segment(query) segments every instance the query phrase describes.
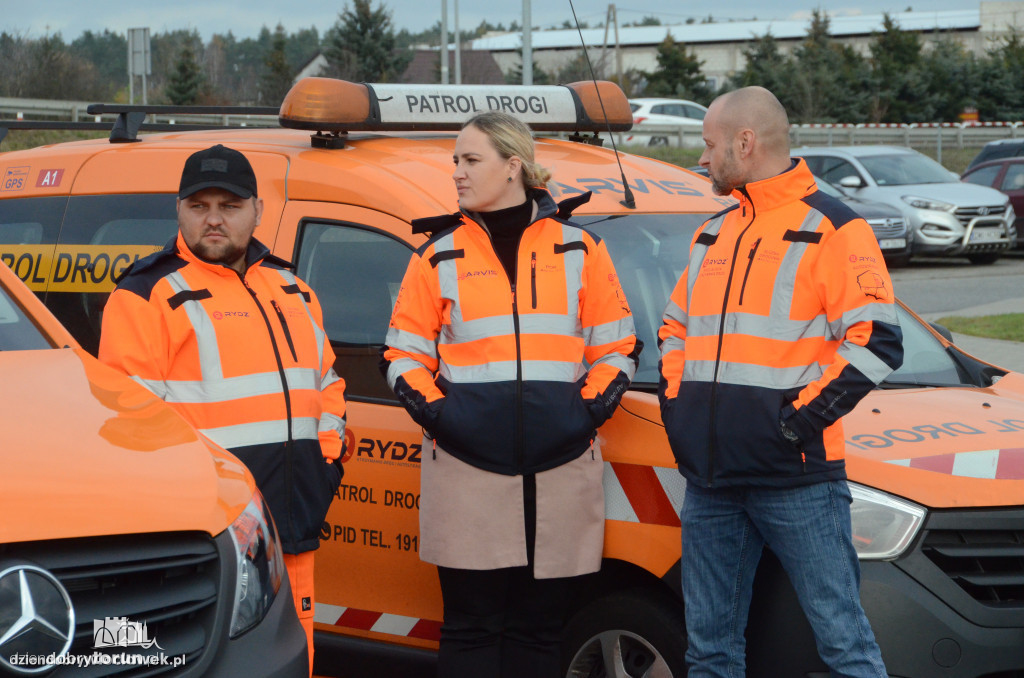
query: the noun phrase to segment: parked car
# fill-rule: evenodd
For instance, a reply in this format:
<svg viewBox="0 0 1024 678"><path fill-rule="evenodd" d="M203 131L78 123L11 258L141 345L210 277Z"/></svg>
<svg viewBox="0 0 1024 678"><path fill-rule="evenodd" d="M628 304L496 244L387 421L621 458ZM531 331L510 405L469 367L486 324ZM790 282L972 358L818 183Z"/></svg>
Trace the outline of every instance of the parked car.
<svg viewBox="0 0 1024 678"><path fill-rule="evenodd" d="M970 162L967 167L968 170L983 162L1004 158L1015 157L1024 155L1024 139L1002 139L986 143L981 150Z"/></svg>
<svg viewBox="0 0 1024 678"><path fill-rule="evenodd" d="M380 85L316 79L300 81L285 100L280 120L291 129L222 129L141 135L135 144L88 140L0 154L0 176L20 177L17 188L0 192L0 254L85 345L95 347L101 309L114 277L135 257L161 247L175 230L174 205L182 163L192 152L219 142L247 153L255 169L265 207L256 235L316 290L349 399L345 479L323 525L316 574L316 674L341 676L434 676L442 607L436 568L418 558L419 476L424 437L379 373L378 354L410 255L431 237L412 221L458 211L451 175L455 135L466 114L426 115L437 101L468 108L490 96L542 111L527 122L565 133L605 128L594 87L435 86L413 98L408 85ZM1024 674L1024 563L1020 556L1024 519L1024 376L986 364L958 350L904 306L897 306L907 361L844 420L854 528L862 574L861 596L891 674L906 678L974 678ZM612 418L597 432L603 456L606 522L602 570L587 580L573 606L563 647L564 676L685 676L686 630L680 586L680 506L684 488L660 420L656 339L663 310L684 266L694 231L709 217L736 201L712 194L708 182L677 166L580 142L539 137L536 160L554 173L547 187L571 218L602 238L612 257L645 348L633 383ZM758 568L747 636L749 678L789 678L828 674L787 578L773 553L766 551ZM601 96L614 125L628 125L632 114L620 90L608 88ZM762 256L783 256L791 244L780 237ZM623 179L631 187L634 204L623 205ZM548 253L538 252L538 275L542 274ZM178 482L171 488L177 496L189 487Z"/></svg>
<svg viewBox="0 0 1024 678"><path fill-rule="evenodd" d="M238 459L198 434L180 415L142 386L89 355L5 263L0 266L0 514L0 675L104 676L125 671L124 675L302 677L309 675L306 639L295 610L275 526L250 473Z"/></svg>
<svg viewBox="0 0 1024 678"><path fill-rule="evenodd" d="M1024 157L1007 157L997 160L989 160L970 167L961 177L962 181L979 185L992 187L1008 195L1016 217L1014 224L1016 231L1016 249L1024 248Z"/></svg>
<svg viewBox="0 0 1024 678"><path fill-rule="evenodd" d="M889 266L903 266L908 263L911 252L911 245L906 221L900 210L886 203L854 197L824 180L816 177L817 185L821 191L844 202L865 220L872 228L878 240L879 246Z"/></svg>
<svg viewBox="0 0 1024 678"><path fill-rule="evenodd" d="M633 130L624 137L624 143L655 146L673 146L698 147L703 145L702 136L703 120L708 108L695 102L681 99L655 98L635 98L628 101L633 114ZM666 132L665 126L681 128L681 131ZM650 127L660 128L651 132Z"/></svg>
<svg viewBox="0 0 1024 678"><path fill-rule="evenodd" d="M883 202L899 209L907 219L913 255L946 256L965 256L974 264L992 264L1016 241L1015 216L1008 198L994 189L962 183L957 176L930 158L910 148L877 145L873 146L805 147L792 150L792 155L803 157L814 174L842 188L855 197Z"/></svg>
<svg viewBox="0 0 1024 678"><path fill-rule="evenodd" d="M887 263L890 267L905 266L909 260L910 254L910 246L906 221L899 210L884 203L856 198L816 176L816 182L819 190L846 203L872 227ZM708 177L707 169L699 165L686 168L702 176Z"/></svg>

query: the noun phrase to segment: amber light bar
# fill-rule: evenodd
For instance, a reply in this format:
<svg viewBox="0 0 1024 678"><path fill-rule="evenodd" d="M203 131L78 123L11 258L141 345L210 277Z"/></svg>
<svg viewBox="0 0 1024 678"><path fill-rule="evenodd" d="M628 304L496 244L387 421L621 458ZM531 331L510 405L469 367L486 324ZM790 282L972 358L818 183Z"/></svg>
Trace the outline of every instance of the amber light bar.
<svg viewBox="0 0 1024 678"><path fill-rule="evenodd" d="M363 84L328 78L310 77L300 80L286 95L279 112L281 127L320 131L457 130L474 114L490 110L503 110L526 122L534 131L627 131L633 124L632 113L625 95L616 84L606 81L587 81L555 86L380 84Z"/></svg>

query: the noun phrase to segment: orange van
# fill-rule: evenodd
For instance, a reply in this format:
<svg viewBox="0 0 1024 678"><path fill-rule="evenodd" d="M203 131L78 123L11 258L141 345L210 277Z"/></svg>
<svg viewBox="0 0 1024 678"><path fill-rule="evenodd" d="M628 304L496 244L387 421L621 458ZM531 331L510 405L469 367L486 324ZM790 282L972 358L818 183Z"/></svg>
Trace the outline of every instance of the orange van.
<svg viewBox="0 0 1024 678"><path fill-rule="evenodd" d="M305 637L295 613L276 530L250 473L235 457L203 439L176 412L134 381L106 367L86 352L6 265L0 265L0 507L4 518L0 523L0 676L50 675L199 676L275 676L301 678L309 672Z"/></svg>
<svg viewBox="0 0 1024 678"><path fill-rule="evenodd" d="M731 200L714 196L706 179L674 166L601 147L602 135L629 127L629 105L615 86L586 83L555 87L372 85L309 78L296 85L281 108L281 129L243 129L144 134L134 143L74 142L0 155L0 177L18 177L13 185L0 184L0 256L36 293L89 351L96 351L102 306L115 278L130 262L163 245L175 232L174 198L185 157L218 142L245 152L256 170L266 211L256 235L317 291L350 403L344 480L322 530L317 560L316 673L341 676L432 676L442 613L436 569L417 558L421 429L408 417L377 370L378 353L409 257L427 238L410 227L413 220L458 210L451 177L455 131L472 111L499 107L521 116L538 131L537 160L554 173L548 189L576 220L605 240L629 299L639 335L647 346L632 387L600 434L605 463L606 533L604 564L578 599L563 653L567 676L685 676L686 633L679 582L679 512L684 486L667 445L657 402L656 335L666 301L685 263L692 233ZM845 419L854 529L863 571L862 598L893 677L1009 678L1024 674L1024 376L981 362L951 345L902 305L906 363ZM748 631L748 676L827 676L792 588L770 552L758 571Z"/></svg>

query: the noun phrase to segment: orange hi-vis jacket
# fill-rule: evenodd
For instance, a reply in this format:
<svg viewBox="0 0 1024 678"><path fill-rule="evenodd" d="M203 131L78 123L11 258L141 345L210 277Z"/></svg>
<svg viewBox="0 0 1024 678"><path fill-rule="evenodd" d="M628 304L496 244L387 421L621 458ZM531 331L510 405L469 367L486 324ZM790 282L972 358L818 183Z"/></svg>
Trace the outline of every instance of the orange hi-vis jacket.
<svg viewBox="0 0 1024 678"><path fill-rule="evenodd" d="M792 486L845 477L845 446L840 418L902 362L903 352L891 281L871 227L844 204L820 192L802 159L787 171L734 192L740 203L713 217L700 228L691 246L688 265L669 300L659 334L661 383L659 391L663 421L680 470L689 481L705 486L775 485ZM799 439L785 437L780 421Z"/></svg>
<svg viewBox="0 0 1024 678"><path fill-rule="evenodd" d="M321 525L343 474L340 463L345 425L344 383L333 370L334 354L323 329L321 308L314 294L258 241L250 241L244 278L230 267L199 260L188 248L180 234L162 250L136 263L119 283L104 309L99 359L137 380L176 409L206 437L235 454L251 471L274 516L285 552L300 553L318 548Z"/></svg>
<svg viewBox="0 0 1024 678"><path fill-rule="evenodd" d="M411 415L445 451L476 467L508 475L532 473L556 467L581 455L592 443L596 430L613 412L633 376L642 344L636 339L631 313L603 241L577 226L556 217L557 207L546 190L532 189L527 193L536 203L534 220L521 235L516 255L517 283L513 286L493 248L488 232L467 213L440 219L452 225L435 235L411 257L393 313L382 356L382 372Z"/></svg>

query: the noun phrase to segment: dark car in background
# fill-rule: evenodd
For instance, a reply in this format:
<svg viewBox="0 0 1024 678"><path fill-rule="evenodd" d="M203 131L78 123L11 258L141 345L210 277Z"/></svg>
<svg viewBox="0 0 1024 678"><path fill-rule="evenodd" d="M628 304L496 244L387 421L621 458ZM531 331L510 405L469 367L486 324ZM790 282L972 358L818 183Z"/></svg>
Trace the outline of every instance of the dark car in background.
<svg viewBox="0 0 1024 678"><path fill-rule="evenodd" d="M975 166L987 161L1011 157L1024 156L1024 139L1002 139L987 143L982 149L970 162L967 167L967 171L975 167Z"/></svg>
<svg viewBox="0 0 1024 678"><path fill-rule="evenodd" d="M1017 250L1024 248L1024 157L1004 157L996 160L988 160L974 165L968 168L961 177L961 181L995 188L1004 193L1009 197L1015 213L1016 242L1014 246ZM1020 147L1024 151L1024 142Z"/></svg>

